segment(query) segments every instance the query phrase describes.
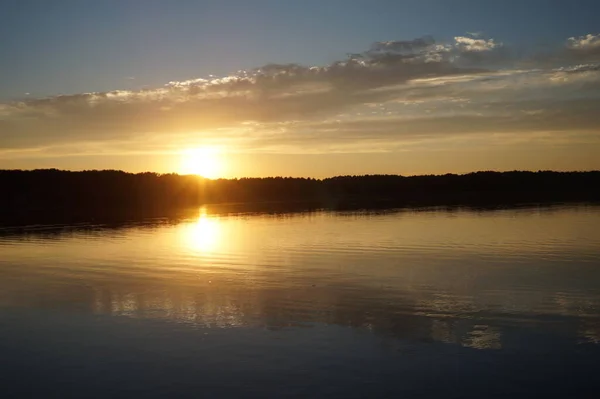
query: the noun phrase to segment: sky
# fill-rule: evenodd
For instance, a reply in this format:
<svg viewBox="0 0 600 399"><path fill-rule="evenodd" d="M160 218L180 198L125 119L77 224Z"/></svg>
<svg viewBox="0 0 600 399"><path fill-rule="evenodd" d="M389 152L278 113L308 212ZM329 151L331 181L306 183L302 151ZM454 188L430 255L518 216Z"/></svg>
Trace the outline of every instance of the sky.
<svg viewBox="0 0 600 399"><path fill-rule="evenodd" d="M395 174L464 173L477 170L600 170L600 56L600 1L590 1L346 0L240 0L236 1L146 0L4 0L0 10L0 168L120 169L128 171L199 173L214 177L272 176L302 176L321 177L352 174Z"/></svg>

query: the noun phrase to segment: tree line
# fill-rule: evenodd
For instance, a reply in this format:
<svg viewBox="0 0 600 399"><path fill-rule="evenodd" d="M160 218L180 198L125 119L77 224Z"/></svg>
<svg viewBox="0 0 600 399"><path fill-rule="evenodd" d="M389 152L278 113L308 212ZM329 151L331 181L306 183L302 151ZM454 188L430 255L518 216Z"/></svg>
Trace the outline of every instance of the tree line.
<svg viewBox="0 0 600 399"><path fill-rule="evenodd" d="M390 175L339 176L325 179L280 177L225 179L212 180L192 175L162 174L148 172L135 174L114 170L65 171L53 169L37 170L0 170L0 215L18 211L50 211L73 212L92 209L153 209L223 203L309 203L324 207L362 206L447 205L507 204L529 202L584 201L600 201L600 171L579 172L529 171L498 172L486 171L459 175L455 174L410 176Z"/></svg>

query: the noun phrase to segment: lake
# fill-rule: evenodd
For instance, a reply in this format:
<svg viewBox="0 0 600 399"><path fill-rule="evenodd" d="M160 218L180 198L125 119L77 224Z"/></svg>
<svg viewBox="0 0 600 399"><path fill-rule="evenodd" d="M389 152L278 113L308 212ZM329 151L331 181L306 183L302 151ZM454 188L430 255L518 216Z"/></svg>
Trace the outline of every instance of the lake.
<svg viewBox="0 0 600 399"><path fill-rule="evenodd" d="M176 217L135 220L125 223L6 227L0 228L0 385L3 398L24 397L149 398L247 397L384 398L594 397L600 387L596 369L600 363L600 206L582 204L488 210L451 208L405 209L378 211L247 212L237 209L202 207Z"/></svg>

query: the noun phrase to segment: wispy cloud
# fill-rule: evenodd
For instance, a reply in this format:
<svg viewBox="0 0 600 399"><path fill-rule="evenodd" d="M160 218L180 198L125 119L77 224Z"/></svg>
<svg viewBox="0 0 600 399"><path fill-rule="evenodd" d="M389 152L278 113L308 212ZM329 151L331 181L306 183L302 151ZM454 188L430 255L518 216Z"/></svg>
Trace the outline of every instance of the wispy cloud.
<svg viewBox="0 0 600 399"><path fill-rule="evenodd" d="M32 99L0 104L0 158L31 150L77 154L88 150L100 153L169 151L175 147L207 142L221 143L247 151L263 151L271 149L300 152L331 151L332 147L342 151L383 151L408 143L437 141L467 135L526 134L544 132L578 132L587 139L600 128L597 113L600 103L600 35L594 34L568 38L546 60L536 56L521 60L502 42L477 33L457 36L450 43L441 43L428 36L411 40L377 42L364 52L348 54L347 58L326 65L272 64L226 76L170 82L161 87L136 91L126 90Z"/></svg>

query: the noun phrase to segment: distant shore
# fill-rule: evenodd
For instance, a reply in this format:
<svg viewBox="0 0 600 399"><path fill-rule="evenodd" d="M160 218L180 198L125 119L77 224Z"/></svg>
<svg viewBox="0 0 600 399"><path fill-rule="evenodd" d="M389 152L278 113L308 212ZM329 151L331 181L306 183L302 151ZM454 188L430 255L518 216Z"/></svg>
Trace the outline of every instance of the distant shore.
<svg viewBox="0 0 600 399"><path fill-rule="evenodd" d="M459 175L454 174L411 176L385 175L341 176L323 179L278 177L211 180L192 175L145 173L135 174L112 170L75 172L52 169L26 171L18 170L0 170L0 224L49 221L61 218L81 221L142 216L162 216L180 209L212 204L243 204L247 208L276 211L322 209L368 209L425 206L453 206L494 207L506 205L567 202L600 201L600 171L574 172L559 172L549 171L477 172Z"/></svg>

